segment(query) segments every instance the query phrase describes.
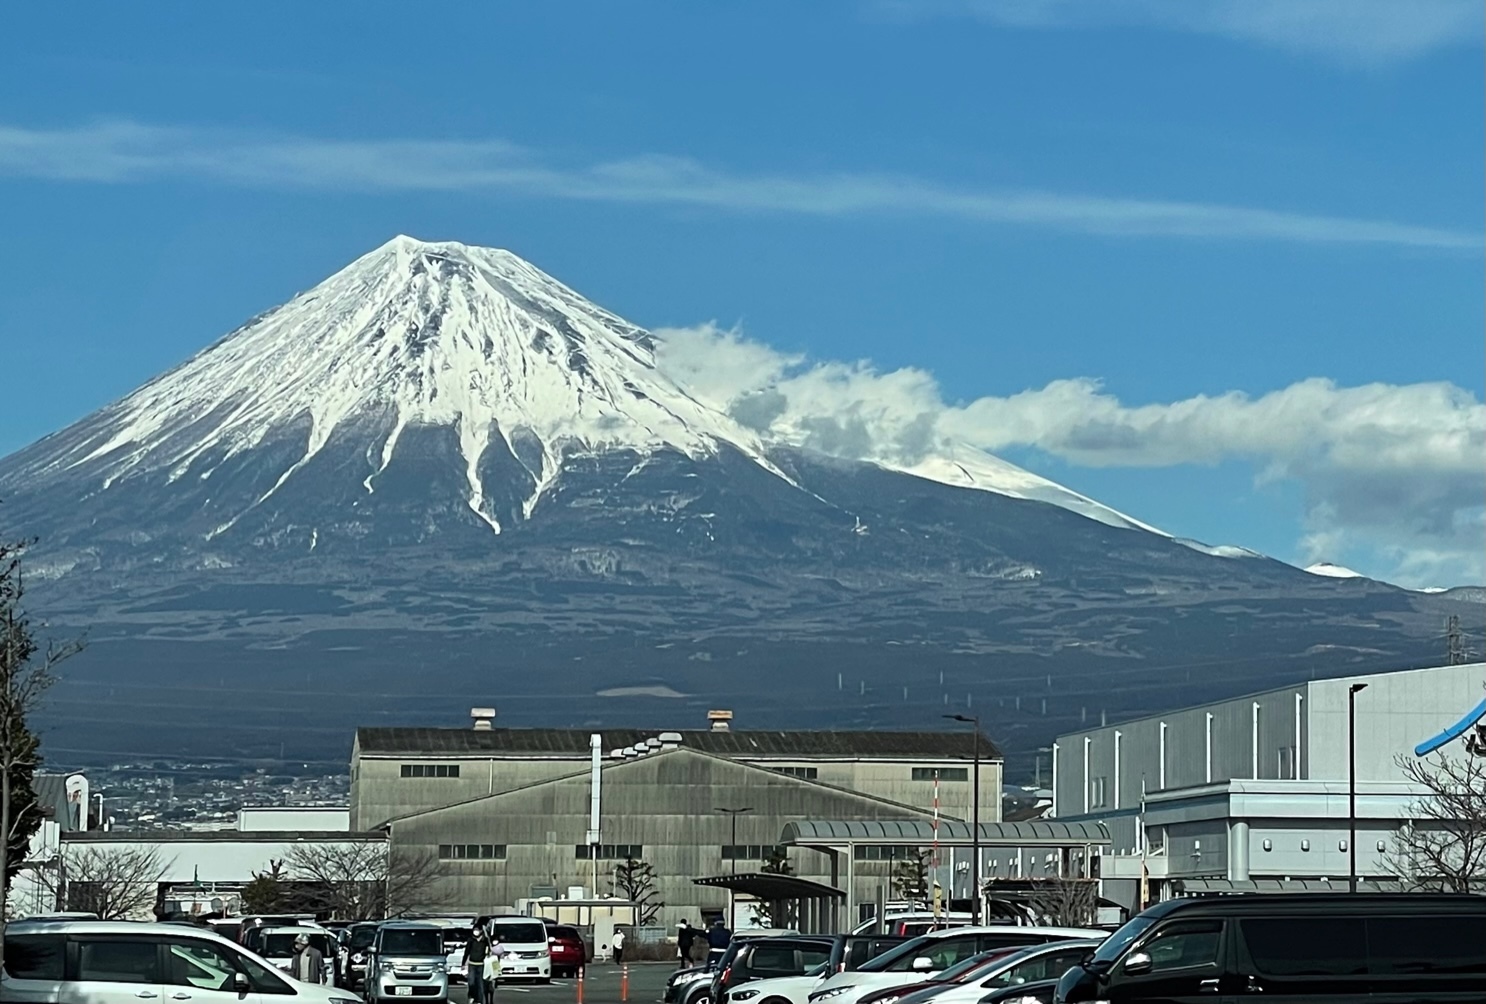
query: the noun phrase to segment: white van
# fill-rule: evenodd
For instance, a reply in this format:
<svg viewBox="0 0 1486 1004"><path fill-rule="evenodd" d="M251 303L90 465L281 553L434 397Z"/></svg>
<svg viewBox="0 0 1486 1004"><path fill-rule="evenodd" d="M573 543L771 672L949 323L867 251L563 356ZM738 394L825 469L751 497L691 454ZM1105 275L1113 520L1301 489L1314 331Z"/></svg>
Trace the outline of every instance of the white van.
<svg viewBox="0 0 1486 1004"><path fill-rule="evenodd" d="M508 953L500 960L500 979L531 979L546 983L551 980L551 963L548 936L545 924L541 919L512 916L491 917L487 927L493 940L498 940Z"/></svg>
<svg viewBox="0 0 1486 1004"><path fill-rule="evenodd" d="M208 931L178 924L75 921L14 922L6 926L4 972L0 974L0 999L9 1004L70 1004L77 1001L100 1004L162 1004L166 1001L189 1001L193 1004L256 1004L262 1000L282 1004L360 1004L356 997L334 987L303 984L280 972L262 958Z"/></svg>

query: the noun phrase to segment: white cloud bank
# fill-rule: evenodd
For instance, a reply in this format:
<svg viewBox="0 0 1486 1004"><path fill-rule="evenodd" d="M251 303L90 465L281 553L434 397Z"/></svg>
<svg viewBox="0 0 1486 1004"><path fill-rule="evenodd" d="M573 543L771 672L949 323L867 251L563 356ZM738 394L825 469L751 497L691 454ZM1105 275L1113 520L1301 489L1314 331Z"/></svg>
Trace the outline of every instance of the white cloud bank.
<svg viewBox="0 0 1486 1004"><path fill-rule="evenodd" d="M644 155L589 164L564 165L502 140L444 141L410 139L329 140L147 125L126 120L67 128L38 129L0 124L0 175L82 183L124 184L164 179L196 179L240 187L381 192L388 191L501 192L540 197L620 203L664 204L816 216L891 215L949 218L990 225L1013 225L1128 238L1154 237L1414 247L1480 252L1483 242L1479 232L1213 203L1011 189L961 190L919 178L863 173L801 175L729 173L684 158Z"/></svg>
<svg viewBox="0 0 1486 1004"><path fill-rule="evenodd" d="M736 332L707 326L658 331L662 366L702 397L762 433L833 455L907 466L956 441L990 451L1029 447L1083 466L1162 467L1240 460L1254 465L1258 484L1291 479L1304 487L1306 509L1296 557L1305 563L1365 554L1378 577L1416 586L1486 582L1486 406L1469 392L1448 383L1339 387L1327 379L1310 379L1258 397L1235 393L1129 407L1088 379L1061 380L1007 397L985 397L960 405L945 402L932 375L916 368L880 373L868 363L815 362L775 351Z"/></svg>
<svg viewBox="0 0 1486 1004"><path fill-rule="evenodd" d="M1045 30L1109 27L1137 27L1218 36L1357 65L1374 65L1406 61L1446 47L1481 46L1484 6L1477 0L877 0L871 8L893 17L913 19L942 16L966 16L1008 27Z"/></svg>

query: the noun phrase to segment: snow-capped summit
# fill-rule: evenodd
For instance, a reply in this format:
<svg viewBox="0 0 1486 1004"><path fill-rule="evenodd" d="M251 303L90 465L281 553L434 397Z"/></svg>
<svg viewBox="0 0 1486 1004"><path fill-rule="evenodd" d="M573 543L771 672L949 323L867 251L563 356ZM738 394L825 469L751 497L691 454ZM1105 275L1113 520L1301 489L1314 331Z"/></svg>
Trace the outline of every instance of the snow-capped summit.
<svg viewBox="0 0 1486 1004"><path fill-rule="evenodd" d="M776 477L789 480L769 455L781 443L768 443L719 409L696 398L657 366L652 335L602 308L509 251L398 236L280 307L269 310L168 373L21 455L19 467L3 472L12 482L59 476L79 480L92 492L107 492L123 480L154 477L217 485L245 459L255 457L253 482L227 494L213 491L212 511L222 517L205 532L209 539L233 528L244 515L268 504L312 467L333 468L341 499L352 482L360 494L372 496L412 430L452 430L466 507L498 534L512 519L528 520L572 456L627 451L642 459L669 450L696 460L734 449ZM1113 526L1153 529L1076 493L975 449L957 448L898 471L943 483L1056 504ZM501 466L501 491L493 488L491 465ZM333 465L322 454L334 445L341 448Z"/></svg>
<svg viewBox="0 0 1486 1004"><path fill-rule="evenodd" d="M1306 567L1305 571L1315 575L1333 578L1366 578L1363 574L1346 567L1329 562L1319 562Z"/></svg>

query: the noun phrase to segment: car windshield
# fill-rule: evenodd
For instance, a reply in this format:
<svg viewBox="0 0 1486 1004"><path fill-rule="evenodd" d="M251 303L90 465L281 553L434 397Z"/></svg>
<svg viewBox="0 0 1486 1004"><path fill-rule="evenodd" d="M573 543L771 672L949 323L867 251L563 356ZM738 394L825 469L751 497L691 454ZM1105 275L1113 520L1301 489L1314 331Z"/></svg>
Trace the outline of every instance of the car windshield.
<svg viewBox="0 0 1486 1004"><path fill-rule="evenodd" d="M466 928L448 928L443 931L443 940L446 947L452 945L464 945L468 943L470 939L470 930Z"/></svg>
<svg viewBox="0 0 1486 1004"><path fill-rule="evenodd" d="M1128 946L1153 926L1155 919L1137 917L1128 922L1103 941L1094 953L1095 961L1114 963Z"/></svg>
<svg viewBox="0 0 1486 1004"><path fill-rule="evenodd" d="M581 941L581 936L577 929L572 927L563 926L549 929L550 937L571 941Z"/></svg>
<svg viewBox="0 0 1486 1004"><path fill-rule="evenodd" d="M376 927L355 928L349 936L348 948L355 950L363 950L369 948L375 939L376 933Z"/></svg>
<svg viewBox="0 0 1486 1004"><path fill-rule="evenodd" d="M383 929L379 954L390 956L427 957L443 955L440 931L433 929L394 929Z"/></svg>
<svg viewBox="0 0 1486 1004"><path fill-rule="evenodd" d="M829 971L831 967L829 962L825 962L806 971L803 975L811 977L818 977L824 975Z"/></svg>
<svg viewBox="0 0 1486 1004"><path fill-rule="evenodd" d="M878 972L889 971L893 964L905 956L912 957L921 949L935 940L927 937L920 937L904 943L868 961L857 969L861 972Z"/></svg>
<svg viewBox="0 0 1486 1004"><path fill-rule="evenodd" d="M286 932L276 933L264 934L260 954L269 957L286 957L294 954L294 944L299 934ZM323 933L308 934L311 946L328 958L332 950L331 939Z"/></svg>
<svg viewBox="0 0 1486 1004"><path fill-rule="evenodd" d="M544 925L535 922L531 923L501 923L494 926L493 933L502 943L515 944L526 944L545 943L547 939Z"/></svg>

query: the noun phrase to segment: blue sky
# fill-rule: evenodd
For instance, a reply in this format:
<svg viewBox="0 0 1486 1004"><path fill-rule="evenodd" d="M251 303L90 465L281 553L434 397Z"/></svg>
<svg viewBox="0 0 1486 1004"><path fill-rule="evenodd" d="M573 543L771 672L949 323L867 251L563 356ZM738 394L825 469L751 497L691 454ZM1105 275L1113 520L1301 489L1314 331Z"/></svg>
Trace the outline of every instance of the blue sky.
<svg viewBox="0 0 1486 1004"><path fill-rule="evenodd" d="M1300 563L1324 558L1414 586L1481 580L1486 491L1482 276L1482 16L1476 0L1018 0L749 3L553 3L424 8L392 3L32 5L12 9L0 60L0 346L20 380L7 382L2 455L110 401L397 233L507 247L638 324L687 330L709 358L737 362L711 377L724 398L783 388L796 411L855 417L885 442L916 416L1179 535L1255 548Z"/></svg>

